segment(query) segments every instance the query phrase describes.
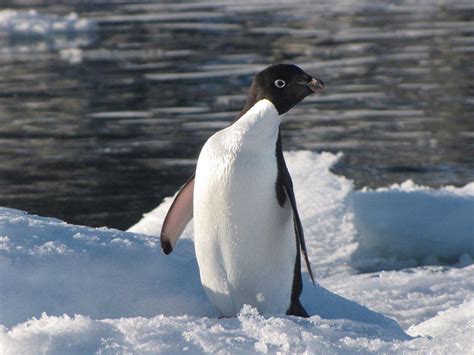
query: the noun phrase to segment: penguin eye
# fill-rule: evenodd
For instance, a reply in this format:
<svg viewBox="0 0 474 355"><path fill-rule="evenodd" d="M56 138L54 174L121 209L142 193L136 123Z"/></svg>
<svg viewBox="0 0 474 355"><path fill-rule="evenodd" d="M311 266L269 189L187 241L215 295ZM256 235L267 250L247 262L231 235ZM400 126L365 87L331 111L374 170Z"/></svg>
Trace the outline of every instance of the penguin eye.
<svg viewBox="0 0 474 355"><path fill-rule="evenodd" d="M286 83L285 81L281 79L278 79L274 81L274 83L277 88L281 88L285 87Z"/></svg>

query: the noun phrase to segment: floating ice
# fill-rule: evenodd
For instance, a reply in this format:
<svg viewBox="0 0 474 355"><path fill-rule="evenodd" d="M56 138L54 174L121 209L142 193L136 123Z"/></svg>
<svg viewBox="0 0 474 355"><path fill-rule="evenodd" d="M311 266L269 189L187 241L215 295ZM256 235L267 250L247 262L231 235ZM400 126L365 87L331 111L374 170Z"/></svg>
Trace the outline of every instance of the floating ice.
<svg viewBox="0 0 474 355"><path fill-rule="evenodd" d="M81 63L83 59L83 52L81 48L86 47L92 43L95 39L96 22L90 19L79 18L77 14L74 13L64 16L40 13L35 10L23 11L8 10L0 10L0 58L8 58L9 60L36 61L40 58L46 58L50 52L58 51L59 57L63 60L73 64Z"/></svg>
<svg viewBox="0 0 474 355"><path fill-rule="evenodd" d="M9 9L0 11L0 31L12 35L36 35L43 36L56 33L72 33L89 31L94 28L95 24L93 21L79 18L76 13L71 13L66 16L62 16L38 13L36 10L24 11L7 10Z"/></svg>
<svg viewBox="0 0 474 355"><path fill-rule="evenodd" d="M200 285L192 238L192 225L188 228L173 254L165 256L160 249L158 236L162 221L172 199L168 198L127 232L103 228L97 229L71 225L56 219L34 216L12 209L0 207L0 325L0 352L8 354L41 351L50 353L137 352L143 353L178 352L317 352L326 353L431 352L468 352L474 332L472 321L474 278L469 233L472 219L468 212L472 201L472 184L459 188L428 189L409 183L385 189L354 191L352 181L331 173L330 168L341 156L328 153L285 152L294 181L311 260L320 285L313 287L304 272L303 303L312 316L309 320L286 316L259 315L255 309L245 306L237 318L218 319ZM355 255L359 257L361 248L371 252L369 264L390 260L399 267L404 266L406 257L417 258L420 247L441 258L446 249L459 256L464 268L432 266L395 271L360 274L353 268ZM378 253L378 245L395 243L406 238L404 223L408 215L394 215L385 211L403 209L421 202L420 219L435 214L438 224L444 218L451 223L450 238L443 238L442 233L425 234L432 229L424 223L410 224L417 231L409 238L418 248L394 249L387 255ZM444 247L438 250L430 245L433 238L442 241ZM397 323L381 313L394 317L414 338L407 336ZM379 223L388 226L389 233L379 233ZM426 234L430 239L417 237ZM455 210L454 217L447 213Z"/></svg>
<svg viewBox="0 0 474 355"><path fill-rule="evenodd" d="M356 238L359 243L359 248L353 256L354 265L363 270L395 268L418 265L434 265L447 262L453 264L467 260L474 255L474 182L460 188L450 186L439 189L432 189L414 184L411 180L405 183L375 190L365 190L355 192L353 200L354 222L358 232Z"/></svg>

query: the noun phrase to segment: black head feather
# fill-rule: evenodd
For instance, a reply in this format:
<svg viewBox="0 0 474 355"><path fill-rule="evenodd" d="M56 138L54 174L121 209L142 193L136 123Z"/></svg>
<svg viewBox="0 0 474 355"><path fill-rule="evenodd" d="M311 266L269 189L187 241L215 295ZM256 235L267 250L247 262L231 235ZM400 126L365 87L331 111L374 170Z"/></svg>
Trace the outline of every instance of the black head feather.
<svg viewBox="0 0 474 355"><path fill-rule="evenodd" d="M322 81L314 78L295 65L291 64L277 64L268 67L257 74L254 79L251 86L246 104L239 116L240 117L252 107L257 102L263 99L267 99L272 102L280 115L286 113L293 107L307 96L319 91L325 86Z"/></svg>

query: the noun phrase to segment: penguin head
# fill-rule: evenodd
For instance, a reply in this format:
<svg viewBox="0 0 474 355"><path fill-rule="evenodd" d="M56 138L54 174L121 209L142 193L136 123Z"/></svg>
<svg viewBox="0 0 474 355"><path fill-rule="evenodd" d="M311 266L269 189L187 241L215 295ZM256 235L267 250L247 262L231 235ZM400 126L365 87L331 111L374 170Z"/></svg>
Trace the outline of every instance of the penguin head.
<svg viewBox="0 0 474 355"><path fill-rule="evenodd" d="M307 96L319 92L324 89L324 84L322 80L313 77L305 72L297 66L292 64L278 64L267 67L256 75L251 86L246 106L244 111L248 110L257 102L263 99L269 100L275 107L280 115L284 114Z"/></svg>

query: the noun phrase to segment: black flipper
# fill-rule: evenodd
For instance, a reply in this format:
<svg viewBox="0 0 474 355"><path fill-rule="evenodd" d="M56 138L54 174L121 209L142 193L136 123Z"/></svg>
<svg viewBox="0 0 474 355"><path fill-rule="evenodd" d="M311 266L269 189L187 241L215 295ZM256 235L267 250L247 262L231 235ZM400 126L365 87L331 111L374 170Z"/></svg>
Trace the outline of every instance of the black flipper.
<svg viewBox="0 0 474 355"><path fill-rule="evenodd" d="M289 308L286 314L303 317L310 317L302 305L299 299L303 288L301 274L301 254L300 249L303 251L307 268L312 280L313 284L315 284L314 278L308 257L305 243L303 230L296 205L296 201L293 189L293 183L285 162L281 142L280 131L276 145L276 154L278 169L278 174L275 188L278 202L282 207L288 197L288 199L292 208L297 252L295 263L290 307Z"/></svg>
<svg viewBox="0 0 474 355"><path fill-rule="evenodd" d="M281 135L279 131L276 147L276 153L278 168L278 173L276 187L277 199L281 207L284 203L287 195L292 208L295 231L297 242L304 256L306 265L312 281L315 286L315 281L307 253L305 242L303 229L298 212L294 193L292 180L286 165L283 154L281 142Z"/></svg>
<svg viewBox="0 0 474 355"><path fill-rule="evenodd" d="M301 303L299 299L303 288L301 274L301 264L299 244L298 240L296 240L297 246L297 254L295 262L294 271L294 275L292 288L291 301L289 309L287 311L287 315L291 315L296 316L307 318L309 317L309 315L304 308Z"/></svg>
<svg viewBox="0 0 474 355"><path fill-rule="evenodd" d="M301 250L303 251L307 267L314 285L315 283L313 275L307 254L302 225L299 216L296 204L296 200L294 194L292 180L286 165L283 154L281 142L281 136L279 131L279 134L276 146L276 154L278 169L278 174L276 184L276 193L278 202L282 207L288 197L288 199L292 208L297 252L294 269L294 273L291 297L291 302L286 314L307 318L309 315L302 305L299 299L303 289L301 273Z"/></svg>

